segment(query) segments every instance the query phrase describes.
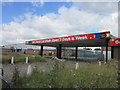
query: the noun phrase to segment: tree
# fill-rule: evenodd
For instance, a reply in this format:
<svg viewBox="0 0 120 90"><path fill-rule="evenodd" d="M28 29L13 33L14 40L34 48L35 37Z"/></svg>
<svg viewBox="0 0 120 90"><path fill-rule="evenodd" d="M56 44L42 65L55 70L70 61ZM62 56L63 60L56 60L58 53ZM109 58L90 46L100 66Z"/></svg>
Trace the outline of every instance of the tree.
<svg viewBox="0 0 120 90"><path fill-rule="evenodd" d="M93 50L102 50L100 48L96 48Z"/></svg>
<svg viewBox="0 0 120 90"><path fill-rule="evenodd" d="M82 48L85 50L92 50L92 48Z"/></svg>

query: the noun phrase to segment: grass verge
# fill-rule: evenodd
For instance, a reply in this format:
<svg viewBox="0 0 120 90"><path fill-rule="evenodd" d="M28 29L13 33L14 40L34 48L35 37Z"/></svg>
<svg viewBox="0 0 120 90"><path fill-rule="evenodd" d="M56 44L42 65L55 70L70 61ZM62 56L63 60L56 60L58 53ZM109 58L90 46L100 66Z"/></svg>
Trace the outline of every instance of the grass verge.
<svg viewBox="0 0 120 90"><path fill-rule="evenodd" d="M30 58L29 59L29 61L30 63L35 62L46 62L46 59L45 58L40 56L41 55L28 55L19 53L15 53L7 52L9 53L4 53L1 55L2 59L2 64L6 64L11 62L11 58L14 57L14 62L17 63L21 63L19 62L25 63L26 57Z"/></svg>
<svg viewBox="0 0 120 90"><path fill-rule="evenodd" d="M109 62L105 65L99 66L96 64L87 64L84 66L80 67L76 70L73 68L69 68L65 66L64 62L56 61L54 61L53 68L53 70L49 72L45 72L34 70L32 74L28 76L25 76L19 80L22 80L17 83L21 82L20 86L18 87L25 88L79 88L77 89L84 88L118 88L117 83L117 68L118 70L117 63L115 61L111 61Z"/></svg>

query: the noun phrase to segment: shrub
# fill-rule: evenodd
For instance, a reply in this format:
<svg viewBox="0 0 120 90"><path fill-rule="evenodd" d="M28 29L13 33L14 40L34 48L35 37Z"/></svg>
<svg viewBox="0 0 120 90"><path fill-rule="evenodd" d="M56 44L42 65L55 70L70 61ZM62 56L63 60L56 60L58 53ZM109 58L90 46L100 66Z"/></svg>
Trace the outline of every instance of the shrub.
<svg viewBox="0 0 120 90"><path fill-rule="evenodd" d="M29 56L29 61L30 63L35 62L46 62L46 59L45 58L38 55L34 56L36 55L31 55L33 56Z"/></svg>
<svg viewBox="0 0 120 90"><path fill-rule="evenodd" d="M24 83L22 87L33 88L79 88L77 89L84 88L116 88L118 87L116 82L117 76L117 67L116 69L117 64L112 62L109 62L109 63L105 65L99 66L95 64L87 64L80 67L76 70L75 69L70 67L66 67L63 62L57 61L53 61L53 63L51 63L53 66L53 70L52 70L49 72L38 72L37 67L36 69L37 73L33 73L31 76L27 76L24 78L22 78L23 82Z"/></svg>
<svg viewBox="0 0 120 90"><path fill-rule="evenodd" d="M16 88L20 88L22 83L22 80L19 75L19 72L16 66L15 69L13 73L12 81L13 85L12 87L14 88L18 87Z"/></svg>

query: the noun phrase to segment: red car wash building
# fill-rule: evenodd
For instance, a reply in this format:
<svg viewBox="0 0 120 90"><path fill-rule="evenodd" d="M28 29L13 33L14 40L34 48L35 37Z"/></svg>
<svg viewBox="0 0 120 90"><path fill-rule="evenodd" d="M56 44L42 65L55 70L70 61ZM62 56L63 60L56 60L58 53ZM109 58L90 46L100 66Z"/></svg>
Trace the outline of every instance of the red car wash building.
<svg viewBox="0 0 120 90"><path fill-rule="evenodd" d="M117 39L110 39L111 53L112 51L111 58L120 59L120 38L115 38Z"/></svg>
<svg viewBox="0 0 120 90"><path fill-rule="evenodd" d="M62 47L75 47L75 59L77 59L78 55L78 47L106 47L106 63L108 59L107 57L108 55L108 47L111 47L112 48L111 52L111 54L112 52L111 57L116 59L120 59L120 38L113 39L112 40L111 35L109 31L106 32L95 33L87 34L77 35L62 37L52 38L37 40L26 41L25 44L28 45L37 45L41 46L41 51L40 55L43 56L43 47L45 46L56 47L57 51L57 56L60 60L62 58L61 55Z"/></svg>

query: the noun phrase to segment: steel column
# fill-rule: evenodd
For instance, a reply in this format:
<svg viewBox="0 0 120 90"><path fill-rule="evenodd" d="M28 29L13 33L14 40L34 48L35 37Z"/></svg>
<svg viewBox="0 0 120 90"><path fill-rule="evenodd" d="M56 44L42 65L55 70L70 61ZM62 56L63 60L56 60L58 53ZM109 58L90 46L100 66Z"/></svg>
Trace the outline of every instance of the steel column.
<svg viewBox="0 0 120 90"><path fill-rule="evenodd" d="M108 60L108 39L106 39L106 64Z"/></svg>
<svg viewBox="0 0 120 90"><path fill-rule="evenodd" d="M56 47L57 51L57 55L56 53L57 57L58 59L59 54L58 56L59 51L59 47Z"/></svg>
<svg viewBox="0 0 120 90"><path fill-rule="evenodd" d="M114 57L113 55L114 51L112 50L114 50L112 45L111 47L111 59L115 58Z"/></svg>
<svg viewBox="0 0 120 90"><path fill-rule="evenodd" d="M75 59L79 58L78 57L78 47L76 45L75 50Z"/></svg>
<svg viewBox="0 0 120 90"><path fill-rule="evenodd" d="M62 48L62 44L59 44L58 48L57 46L57 56L60 60L62 57L61 58Z"/></svg>
<svg viewBox="0 0 120 90"><path fill-rule="evenodd" d="M41 45L40 55L43 56L43 45Z"/></svg>

